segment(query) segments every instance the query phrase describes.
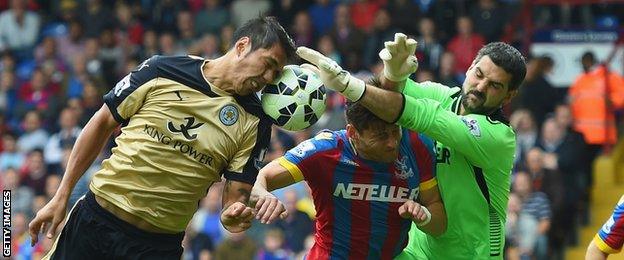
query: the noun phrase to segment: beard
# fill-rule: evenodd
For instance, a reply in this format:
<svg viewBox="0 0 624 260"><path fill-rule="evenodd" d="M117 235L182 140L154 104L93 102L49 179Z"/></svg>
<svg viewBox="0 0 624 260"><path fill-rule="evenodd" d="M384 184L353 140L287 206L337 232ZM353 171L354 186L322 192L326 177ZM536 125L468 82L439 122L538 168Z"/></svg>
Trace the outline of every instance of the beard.
<svg viewBox="0 0 624 260"><path fill-rule="evenodd" d="M471 90L464 94L461 98L461 102L464 109L467 113L472 114L478 114L487 115L497 109L497 107L489 107L484 105L486 101L485 94L475 90ZM473 97L469 98L472 93Z"/></svg>

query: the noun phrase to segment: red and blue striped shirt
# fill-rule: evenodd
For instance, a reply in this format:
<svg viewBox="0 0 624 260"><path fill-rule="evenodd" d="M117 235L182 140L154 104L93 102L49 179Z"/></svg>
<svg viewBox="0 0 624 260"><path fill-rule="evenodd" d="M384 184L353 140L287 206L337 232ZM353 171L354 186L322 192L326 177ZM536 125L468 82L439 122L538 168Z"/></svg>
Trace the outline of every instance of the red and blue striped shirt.
<svg viewBox="0 0 624 260"><path fill-rule="evenodd" d="M602 227L599 231L594 238L594 242L600 250L606 253L611 254L621 251L624 241L624 196L622 196L619 201L614 210L612 215Z"/></svg>
<svg viewBox="0 0 624 260"><path fill-rule="evenodd" d="M433 140L420 134L403 129L399 157L394 163L380 163L364 159L356 155L344 130L334 132L324 131L312 139L306 140L286 153L279 161L292 175L296 181L306 180L311 190L317 214L315 229L315 243L306 258L313 259L391 259L400 253L407 243L411 221L400 217L397 209L407 200L417 200L419 191L436 187L435 170L435 151Z"/></svg>

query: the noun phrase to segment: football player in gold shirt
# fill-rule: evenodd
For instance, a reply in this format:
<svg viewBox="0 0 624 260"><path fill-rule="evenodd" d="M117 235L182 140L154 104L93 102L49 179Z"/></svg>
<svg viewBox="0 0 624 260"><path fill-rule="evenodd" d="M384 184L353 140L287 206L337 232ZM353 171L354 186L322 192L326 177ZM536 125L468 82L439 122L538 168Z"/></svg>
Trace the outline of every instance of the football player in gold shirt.
<svg viewBox="0 0 624 260"><path fill-rule="evenodd" d="M255 212L247 205L250 192L270 140L271 122L262 110L257 93L268 83L277 78L282 68L294 55L294 43L274 17L262 17L250 21L234 32L234 44L224 56L213 60L190 56L154 56L145 61L123 79L104 97L105 103L86 125L71 153L67 169L56 195L37 214L29 226L33 246L37 241L39 232L47 232L47 239L53 238L56 230L65 217L68 198L77 181L91 164L114 130L121 124L121 134L115 138L117 146L113 148L111 157L102 163L102 169L95 174L90 184L90 190L70 211L66 224L45 259L180 259L183 251L181 244L185 228L211 185L225 177L226 181L222 197L223 209L220 222L230 232L240 232L249 228Z"/></svg>

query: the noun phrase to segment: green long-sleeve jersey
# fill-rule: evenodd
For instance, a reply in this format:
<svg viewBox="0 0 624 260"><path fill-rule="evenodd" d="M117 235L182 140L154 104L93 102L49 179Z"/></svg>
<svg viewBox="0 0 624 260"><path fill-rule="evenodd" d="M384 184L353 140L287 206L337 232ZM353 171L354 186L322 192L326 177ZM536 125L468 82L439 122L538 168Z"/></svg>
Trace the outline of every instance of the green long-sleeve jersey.
<svg viewBox="0 0 624 260"><path fill-rule="evenodd" d="M461 89L448 87L437 83L430 82L418 83L408 80L403 91L405 99L404 108L398 122L402 126L425 134L436 140L438 184L448 219L447 231L437 238L422 232L413 224L411 228L408 245L398 259L502 259L504 242L504 227L506 216L506 207L510 190L510 175L513 163L515 147L515 134L500 110L487 116L476 114L460 115Z"/></svg>

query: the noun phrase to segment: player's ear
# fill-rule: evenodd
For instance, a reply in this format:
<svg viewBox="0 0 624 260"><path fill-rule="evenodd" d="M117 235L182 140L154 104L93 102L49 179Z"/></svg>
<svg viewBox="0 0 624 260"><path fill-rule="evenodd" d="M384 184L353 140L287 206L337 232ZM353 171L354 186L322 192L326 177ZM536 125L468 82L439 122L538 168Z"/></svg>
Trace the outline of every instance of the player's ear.
<svg viewBox="0 0 624 260"><path fill-rule="evenodd" d="M513 90L508 91L507 96L504 98L503 103L503 104L507 104L508 103L518 94L519 90L517 89Z"/></svg>
<svg viewBox="0 0 624 260"><path fill-rule="evenodd" d="M245 57L251 48L251 42L249 37L245 36L237 40L234 47L236 53L238 57Z"/></svg>
<svg viewBox="0 0 624 260"><path fill-rule="evenodd" d="M357 138L357 131L355 127L351 124L348 124L346 125L347 137L352 138Z"/></svg>

